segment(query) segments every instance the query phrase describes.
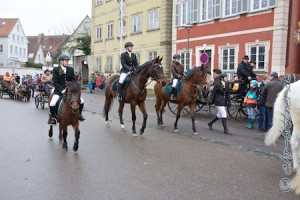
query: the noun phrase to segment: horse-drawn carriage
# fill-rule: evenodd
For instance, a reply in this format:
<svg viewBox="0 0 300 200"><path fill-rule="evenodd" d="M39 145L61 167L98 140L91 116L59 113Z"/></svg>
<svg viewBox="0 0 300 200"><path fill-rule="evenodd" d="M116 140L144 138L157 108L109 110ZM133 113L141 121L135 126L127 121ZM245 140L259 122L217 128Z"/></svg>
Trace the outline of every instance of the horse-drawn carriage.
<svg viewBox="0 0 300 200"><path fill-rule="evenodd" d="M37 109L39 106L43 109L45 108L45 104L47 104L49 99L50 93L51 95L51 91L53 88L54 87L47 83L40 82L39 84L38 82L37 89L38 93L35 97L35 105Z"/></svg>
<svg viewBox="0 0 300 200"><path fill-rule="evenodd" d="M27 83L22 83L24 84L15 85L14 92L14 99L21 101L30 101L31 95L31 86Z"/></svg>
<svg viewBox="0 0 300 200"><path fill-rule="evenodd" d="M0 98L3 98L4 95L8 95L10 98L14 99L15 97L15 85L10 82L2 80L1 82L0 80Z"/></svg>

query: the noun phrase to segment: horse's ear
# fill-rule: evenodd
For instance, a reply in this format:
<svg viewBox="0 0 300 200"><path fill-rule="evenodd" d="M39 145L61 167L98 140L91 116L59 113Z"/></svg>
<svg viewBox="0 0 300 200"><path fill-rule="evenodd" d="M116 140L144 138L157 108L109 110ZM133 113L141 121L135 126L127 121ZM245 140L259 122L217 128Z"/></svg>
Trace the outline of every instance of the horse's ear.
<svg viewBox="0 0 300 200"><path fill-rule="evenodd" d="M163 59L163 56L159 59L159 62L160 64ZM158 58L159 58L159 57L158 56Z"/></svg>

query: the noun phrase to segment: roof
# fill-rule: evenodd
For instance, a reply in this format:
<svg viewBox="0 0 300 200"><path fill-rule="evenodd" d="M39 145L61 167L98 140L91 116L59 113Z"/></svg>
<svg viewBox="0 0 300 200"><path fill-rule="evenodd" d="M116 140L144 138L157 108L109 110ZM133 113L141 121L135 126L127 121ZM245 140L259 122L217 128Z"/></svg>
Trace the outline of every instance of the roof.
<svg viewBox="0 0 300 200"><path fill-rule="evenodd" d="M11 32L15 26L17 22L20 19L16 18L0 18L0 37L8 37Z"/></svg>

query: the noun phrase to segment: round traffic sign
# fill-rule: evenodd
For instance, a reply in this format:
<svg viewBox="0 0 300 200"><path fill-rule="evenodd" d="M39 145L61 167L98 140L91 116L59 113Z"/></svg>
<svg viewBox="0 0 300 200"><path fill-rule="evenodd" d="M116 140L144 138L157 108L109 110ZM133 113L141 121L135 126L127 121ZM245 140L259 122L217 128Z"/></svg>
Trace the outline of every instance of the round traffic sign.
<svg viewBox="0 0 300 200"><path fill-rule="evenodd" d="M205 52L203 52L200 56L200 62L203 64L207 64L209 59L209 57L207 53Z"/></svg>

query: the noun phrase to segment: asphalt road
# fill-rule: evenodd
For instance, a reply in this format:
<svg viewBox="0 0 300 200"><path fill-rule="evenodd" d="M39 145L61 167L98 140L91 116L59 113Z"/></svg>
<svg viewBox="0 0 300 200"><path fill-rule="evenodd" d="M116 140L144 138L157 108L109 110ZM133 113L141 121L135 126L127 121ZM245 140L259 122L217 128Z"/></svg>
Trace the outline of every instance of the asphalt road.
<svg viewBox="0 0 300 200"><path fill-rule="evenodd" d="M229 121L233 136L225 136L222 132L221 127L215 127L216 131L212 132L207 129L206 124L210 117L200 113L197 119L197 126L199 135L193 137L189 118L183 118L178 125L180 133L172 133L174 118L170 112L166 109L165 128L156 127L156 116L153 108L154 100L147 101L147 108L149 116L148 125L143 136L132 137L130 127L131 114L127 105L124 111L126 130L121 131L116 112L117 100L113 106L111 128L105 127L105 122L102 116L103 96L96 94L83 93L86 109L84 113L87 120L80 124L81 134L78 152L74 153L71 148L74 138L73 131L70 127L68 137L69 151L63 151L58 139L58 128L54 128L54 135L52 139L48 139L47 111L35 107L33 102L16 102L5 97L0 100L1 117L0 130L0 138L1 142L0 151L0 200L7 200L23 199L27 200L86 199L131 199L222 199L271 199L300 199L290 192L286 193L282 192L278 185L279 180L285 176L281 167L282 163L276 157L276 153L281 151L280 146L268 151L263 148L263 136L255 131L245 130L244 124ZM137 118L137 130L141 124L141 117ZM248 140L253 142L248 145Z"/></svg>

